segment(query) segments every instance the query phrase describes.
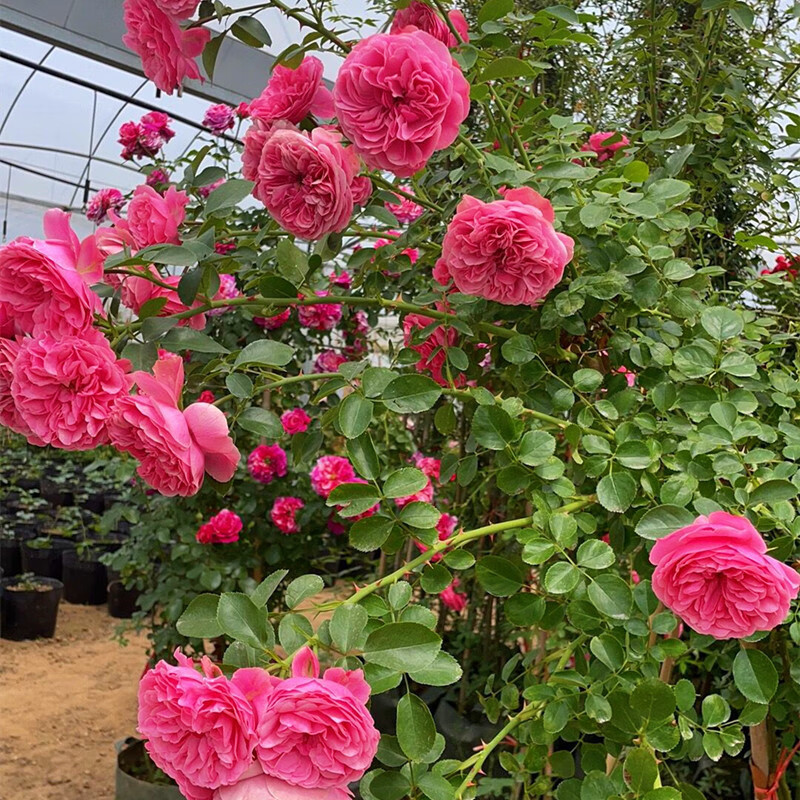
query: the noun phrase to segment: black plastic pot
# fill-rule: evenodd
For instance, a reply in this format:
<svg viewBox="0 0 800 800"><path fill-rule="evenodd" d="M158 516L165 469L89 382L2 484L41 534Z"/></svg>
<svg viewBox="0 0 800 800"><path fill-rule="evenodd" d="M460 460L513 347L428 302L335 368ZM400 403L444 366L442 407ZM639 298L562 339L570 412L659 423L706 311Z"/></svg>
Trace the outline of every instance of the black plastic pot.
<svg viewBox="0 0 800 800"><path fill-rule="evenodd" d="M105 495L102 493L95 493L87 496L82 500L81 504L83 508L95 514L100 515L106 510Z"/></svg>
<svg viewBox="0 0 800 800"><path fill-rule="evenodd" d="M106 567L99 560L102 551L88 550L80 554L74 550L64 551L62 557L64 592L64 599L71 603L86 605L100 605L106 602L108 581Z"/></svg>
<svg viewBox="0 0 800 800"><path fill-rule="evenodd" d="M122 619L130 619L137 610L137 602L142 592L135 588L126 589L120 580L112 581L108 584L108 610L111 617Z"/></svg>
<svg viewBox="0 0 800 800"><path fill-rule="evenodd" d="M70 506L74 505L74 493L47 477L42 477L40 484L40 492L42 497L54 506Z"/></svg>
<svg viewBox="0 0 800 800"><path fill-rule="evenodd" d="M44 591L33 590L19 591L8 589L17 583L18 578L7 578L0 581L0 634L5 639L20 640L39 638L52 638L55 631L59 604L63 594L63 585L60 581L49 578L37 578L36 583L50 588Z"/></svg>
<svg viewBox="0 0 800 800"><path fill-rule="evenodd" d="M21 550L22 558L22 572L30 572L38 576L54 578L60 581L63 575L62 554L75 549L75 544L67 540L53 539L47 547L37 548L30 546L29 542L23 542Z"/></svg>
<svg viewBox="0 0 800 800"><path fill-rule="evenodd" d="M130 738L116 744L117 754L117 764L115 782L115 800L183 800L183 796L175 783L158 783L148 782L145 778L158 776L158 771L145 750L143 741Z"/></svg>
<svg viewBox="0 0 800 800"><path fill-rule="evenodd" d="M0 539L0 565L5 575L10 577L21 573L21 559L20 542L16 539Z"/></svg>

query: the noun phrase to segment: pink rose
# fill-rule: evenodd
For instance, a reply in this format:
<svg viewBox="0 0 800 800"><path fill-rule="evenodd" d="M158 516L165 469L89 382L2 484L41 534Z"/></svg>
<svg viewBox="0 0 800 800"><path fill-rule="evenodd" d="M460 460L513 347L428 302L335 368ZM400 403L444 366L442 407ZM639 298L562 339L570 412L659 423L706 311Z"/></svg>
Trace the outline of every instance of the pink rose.
<svg viewBox="0 0 800 800"><path fill-rule="evenodd" d="M67 263L67 255L59 248L49 246L47 242L25 238L18 238L0 248L0 316L12 321L16 332L37 334L46 333L57 336L79 333L92 325L94 314L101 312L101 303L72 263Z"/></svg>
<svg viewBox="0 0 800 800"><path fill-rule="evenodd" d="M26 437L30 443L41 447L45 444L39 437L34 434L17 409L11 392L14 364L19 353L20 345L16 340L5 338L0 338L0 424Z"/></svg>
<svg viewBox="0 0 800 800"><path fill-rule="evenodd" d="M424 208L407 197L396 195L398 203L385 203L386 208L396 217L399 222L408 224L417 220L424 212ZM412 187L406 186L401 187L406 193L410 193Z"/></svg>
<svg viewBox="0 0 800 800"><path fill-rule="evenodd" d="M347 530L344 524L343 524L335 518L335 514L333 514L327 519L326 526L329 532L336 536L343 535Z"/></svg>
<svg viewBox="0 0 800 800"><path fill-rule="evenodd" d="M311 421L311 417L301 408L296 408L285 412L281 416L281 420L285 433L292 435L298 433L306 432Z"/></svg>
<svg viewBox="0 0 800 800"><path fill-rule="evenodd" d="M416 365L416 370L431 377L442 386L450 386L450 381L446 375L447 353L447 348L456 346L458 339L458 332L452 327L446 328L440 324L420 342L417 332L435 323L433 319L417 314L407 314L403 321L404 345L418 353L419 359ZM452 378L455 386L463 386L466 382L466 378L463 373L452 371Z"/></svg>
<svg viewBox="0 0 800 800"><path fill-rule="evenodd" d="M146 185L154 187L161 185L166 185L170 182L170 177L168 173L162 169L156 168L147 175L146 181Z"/></svg>
<svg viewBox="0 0 800 800"><path fill-rule="evenodd" d="M329 331L333 329L340 320L342 316L342 304L329 304L321 303L319 304L297 306L298 318L301 326L315 330L322 331ZM326 297L330 296L329 292L325 291L316 291L317 297Z"/></svg>
<svg viewBox="0 0 800 800"><path fill-rule="evenodd" d="M296 520L296 513L305 506L304 502L299 498L290 496L276 498L271 509L270 514L272 521L280 531L286 534L296 533L301 530Z"/></svg>
<svg viewBox="0 0 800 800"><path fill-rule="evenodd" d="M170 127L171 119L166 113L158 111L151 111L141 116L140 123L146 134L150 134L159 138L164 145L168 142L175 136L175 131Z"/></svg>
<svg viewBox="0 0 800 800"><path fill-rule="evenodd" d="M70 335L54 338L47 334L34 338L23 339L14 363L11 392L17 411L31 431L45 443L67 450L89 450L108 442L107 423L115 402L129 393L126 372L130 365L127 361L118 361L106 338L95 329L88 329L77 336Z"/></svg>
<svg viewBox="0 0 800 800"><path fill-rule="evenodd" d="M117 212L121 211L125 204L125 200L122 194L118 189L112 188L106 188L100 190L95 194L87 205L86 210L86 218L96 223L102 222L106 219L108 210L111 209Z"/></svg>
<svg viewBox="0 0 800 800"><path fill-rule="evenodd" d="M129 204L127 221L116 221L117 226L130 232L137 248L143 248L150 245L166 243L180 244L179 227L185 219L185 206L190 202L187 194L170 186L163 196L146 184L137 186Z"/></svg>
<svg viewBox="0 0 800 800"><path fill-rule="evenodd" d="M415 453L411 460L415 467L420 470L431 479L438 481L440 480L441 460L431 457L426 457L419 453Z"/></svg>
<svg viewBox="0 0 800 800"><path fill-rule="evenodd" d="M237 286L235 276L223 273L219 275L220 287L212 300L219 301L228 299L232 299L244 296ZM207 312L209 316L217 316L231 310L234 306L225 306L212 309ZM236 244L232 244L232 249L236 248Z"/></svg>
<svg viewBox="0 0 800 800"><path fill-rule="evenodd" d="M329 276L329 284L332 286L338 286L349 289L352 284L352 276L345 269L338 272L335 272Z"/></svg>
<svg viewBox="0 0 800 800"><path fill-rule="evenodd" d="M347 358L340 354L332 350L324 350L316 357L313 369L313 373L332 373L338 371L339 366L347 362Z"/></svg>
<svg viewBox="0 0 800 800"><path fill-rule="evenodd" d="M359 161L352 149L342 146L340 134L332 130L315 128L310 134L291 127L278 127L267 132L256 125L250 128L244 139L243 176L255 183L253 194L267 209L283 228L303 239L316 240L329 233L345 230L350 220L356 203L369 194L370 183L365 193L365 184L358 179Z"/></svg>
<svg viewBox="0 0 800 800"><path fill-rule="evenodd" d="M444 237L442 255L437 265L437 281L445 274L452 278L458 291L509 305L533 305L542 300L561 280L566 264L572 259L574 243L569 236L555 231L553 224L555 217L551 204L528 187L507 191L503 200L487 203L467 195L461 201Z"/></svg>
<svg viewBox="0 0 800 800"><path fill-rule="evenodd" d="M269 484L277 477L284 477L287 472L287 459L286 452L277 444L270 445L259 445L248 455L247 465L250 475L257 481L264 484Z"/></svg>
<svg viewBox="0 0 800 800"><path fill-rule="evenodd" d="M264 774L260 764L256 761L237 783L231 786L225 786L218 788L208 800L351 800L352 795L346 787L334 788L306 788L291 784L269 775ZM205 796L197 798L197 800L206 800Z"/></svg>
<svg viewBox="0 0 800 800"><path fill-rule="evenodd" d="M456 591L460 583L459 578L454 578L450 585L443 590L439 595L440 599L445 606L458 614L466 608L468 599L466 594Z"/></svg>
<svg viewBox="0 0 800 800"><path fill-rule="evenodd" d="M175 19L161 9L155 0L124 0L124 20L128 32L121 38L125 45L140 56L146 77L154 82L157 87L169 95L181 86L185 78L204 80L194 60L201 53L211 37L210 31L202 27L198 27L182 30Z"/></svg>
<svg viewBox="0 0 800 800"><path fill-rule="evenodd" d="M176 650L177 667L162 661L144 675L139 686L138 730L147 739L146 748L156 765L180 783L208 789L236 783L251 765L253 750L257 743L255 703L260 705L276 684L263 670L255 668L238 670L230 681L204 656L201 662L203 673L195 671L191 660Z"/></svg>
<svg viewBox="0 0 800 800"><path fill-rule="evenodd" d="M306 56L295 70L282 65L275 65L271 77L261 95L249 104L249 117L268 125L281 119L297 125L310 113L321 119L331 119L334 115L333 101L331 93L323 83L323 63L315 56Z"/></svg>
<svg viewBox="0 0 800 800"><path fill-rule="evenodd" d="M221 135L234 127L234 116L235 112L233 108L225 104L215 104L208 107L205 113L203 121L203 125L209 129L214 135Z"/></svg>
<svg viewBox="0 0 800 800"><path fill-rule="evenodd" d="M465 120L469 111L469 86L446 46L424 31L414 30L395 34L378 34L365 38L350 51L338 73L334 89L334 99L338 120L344 133L371 168L388 170L401 177L408 177L423 168L434 152L450 146L457 136L460 124Z"/></svg>
<svg viewBox="0 0 800 800"><path fill-rule="evenodd" d="M392 23L390 34L398 33L409 26L413 26L429 34L450 48L457 47L459 43L447 24L435 10L421 0L413 0L409 5L396 11ZM461 11L453 10L447 13L450 20L464 42L469 42L468 24Z"/></svg>
<svg viewBox="0 0 800 800"><path fill-rule="evenodd" d="M351 672L340 669L328 669L320 680L315 657L308 661L301 650L292 661L292 677L275 686L267 696L258 717L256 756L264 772L289 784L309 789L345 789L347 784L359 780L369 767L375 755L380 737L365 704L369 696L369 689L360 670Z"/></svg>
<svg viewBox="0 0 800 800"><path fill-rule="evenodd" d="M698 517L692 524L672 533L656 542L650 554L650 562L657 566L652 577L652 588L658 599L696 631L718 639L743 638L756 632L770 630L783 622L800 587L800 574L766 554L766 544L749 520L721 511Z"/></svg>
<svg viewBox="0 0 800 800"><path fill-rule="evenodd" d="M123 304L132 311L138 314L141 308L150 300L161 298L167 300L156 315L163 317L184 312L190 309L180 300L177 290L182 276L178 275L161 276L152 264L145 270L159 282L158 284L144 277L126 276L121 283L121 299ZM180 320L178 325L191 327L197 330L201 330L205 327L206 319L205 314L200 313ZM192 309L203 305L202 299L197 299L192 303Z"/></svg>
<svg viewBox="0 0 800 800"><path fill-rule="evenodd" d="M281 328L289 319L291 315L291 307L287 307L279 313L269 317L253 317L253 322L266 330L275 330Z"/></svg>
<svg viewBox="0 0 800 800"><path fill-rule="evenodd" d="M352 465L347 458L336 456L322 456L317 461L310 474L312 488L320 497L327 498L336 487L343 483L354 481L356 476Z"/></svg>
<svg viewBox="0 0 800 800"><path fill-rule="evenodd" d="M210 518L208 522L201 526L196 535L197 541L204 544L218 543L222 544L238 542L243 525L242 520L237 514L226 509L222 510Z"/></svg>
<svg viewBox="0 0 800 800"><path fill-rule="evenodd" d="M606 141L611 139L618 134L613 132L597 132L591 135L588 141L582 145L581 150L585 152L591 151L597 154L596 162L601 163L612 158L615 152L620 149L629 145L630 141L626 136L622 135L618 141L609 144L605 144Z"/></svg>
<svg viewBox="0 0 800 800"><path fill-rule="evenodd" d="M236 108L235 113L237 117L242 120L250 117L250 104L244 102L240 102Z"/></svg>
<svg viewBox="0 0 800 800"><path fill-rule="evenodd" d="M214 393L209 390L203 390L197 398L197 402L202 402L214 404L215 400Z"/></svg>
<svg viewBox="0 0 800 800"><path fill-rule="evenodd" d="M165 496L189 496L199 492L205 473L224 484L233 477L239 462L239 452L231 440L225 415L219 408L207 403L196 402L181 411L178 406L184 377L182 360L178 355L167 354L155 363L152 375L137 371L131 376L138 388L138 393L118 399L109 422L109 431L112 444L118 449L129 453L141 463L137 472L144 481Z"/></svg>
<svg viewBox="0 0 800 800"><path fill-rule="evenodd" d="M199 4L199 0L154 0L156 5L165 13L170 15L178 19L183 19L191 17L195 12Z"/></svg>

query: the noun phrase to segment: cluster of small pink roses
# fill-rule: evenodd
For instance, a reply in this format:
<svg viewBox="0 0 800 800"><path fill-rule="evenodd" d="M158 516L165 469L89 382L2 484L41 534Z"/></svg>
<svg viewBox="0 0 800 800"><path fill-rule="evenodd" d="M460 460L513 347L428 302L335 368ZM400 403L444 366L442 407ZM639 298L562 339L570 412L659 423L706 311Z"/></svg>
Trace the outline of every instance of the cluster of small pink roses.
<svg viewBox="0 0 800 800"><path fill-rule="evenodd" d="M119 142L123 147L121 157L126 160L144 157L155 157L164 145L174 137L175 133L170 126L171 121L168 115L162 112L152 111L142 116L139 122L128 121L119 128Z"/></svg>
<svg viewBox="0 0 800 800"><path fill-rule="evenodd" d="M366 705L371 691L360 670L329 669L319 678L319 663L310 649L304 648L293 657L291 677L282 680L259 668L240 668L229 681L205 656L201 661L202 673L195 670L190 659L176 651L177 667L162 661L142 678L139 689L139 728L153 761L176 781L187 800L289 800L346 800L352 796L347 785L360 779L372 762L380 739Z"/></svg>

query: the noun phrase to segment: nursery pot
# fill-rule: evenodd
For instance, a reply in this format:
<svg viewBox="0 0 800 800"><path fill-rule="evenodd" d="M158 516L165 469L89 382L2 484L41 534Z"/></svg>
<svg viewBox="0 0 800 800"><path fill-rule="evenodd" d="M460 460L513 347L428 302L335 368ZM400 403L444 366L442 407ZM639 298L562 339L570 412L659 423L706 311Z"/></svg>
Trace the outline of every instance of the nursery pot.
<svg viewBox="0 0 800 800"><path fill-rule="evenodd" d="M48 477L42 477L40 483L40 490L41 496L53 506L70 506L74 505L74 493L62 487Z"/></svg>
<svg viewBox="0 0 800 800"><path fill-rule="evenodd" d="M20 542L15 539L0 539L0 566L6 576L13 576L21 573L21 559Z"/></svg>
<svg viewBox="0 0 800 800"><path fill-rule="evenodd" d="M183 796L174 783L158 783L148 782L147 778L156 775L156 769L145 750L143 741L131 738L116 743L117 755L115 786L115 800L183 800Z"/></svg>
<svg viewBox="0 0 800 800"><path fill-rule="evenodd" d="M7 578L0 581L0 636L7 639L18 640L40 638L52 638L55 630L59 604L63 591L63 585L60 581L50 578L37 578L38 587L33 590L16 591L10 588L17 582L17 578Z"/></svg>
<svg viewBox="0 0 800 800"><path fill-rule="evenodd" d="M137 601L141 593L137 588L126 589L118 574L109 571L109 581L107 589L108 593L108 610L111 617L123 619L130 619L137 610Z"/></svg>
<svg viewBox="0 0 800 800"><path fill-rule="evenodd" d="M62 560L62 554L74 549L74 543L68 540L53 539L48 546L39 548L31 547L29 542L22 542L22 572L30 572L36 575L61 580L63 575Z"/></svg>
<svg viewBox="0 0 800 800"><path fill-rule="evenodd" d="M64 593L64 599L71 603L86 605L101 605L107 600L107 574L105 565L98 560L101 554L99 550L88 550L80 554L75 550L64 551L62 558Z"/></svg>

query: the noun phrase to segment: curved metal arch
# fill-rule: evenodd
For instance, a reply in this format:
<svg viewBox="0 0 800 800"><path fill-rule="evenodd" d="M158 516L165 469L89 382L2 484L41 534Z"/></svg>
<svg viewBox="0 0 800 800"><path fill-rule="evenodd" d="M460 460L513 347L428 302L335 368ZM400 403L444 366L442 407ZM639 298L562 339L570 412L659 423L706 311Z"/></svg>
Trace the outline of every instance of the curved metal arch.
<svg viewBox="0 0 800 800"><path fill-rule="evenodd" d="M38 70L34 67L26 78L10 105L8 110L0 126L0 135L1 135L14 109L22 94L25 90L34 76L37 74ZM55 45L52 45L38 62L38 66L42 66L55 49Z"/></svg>

